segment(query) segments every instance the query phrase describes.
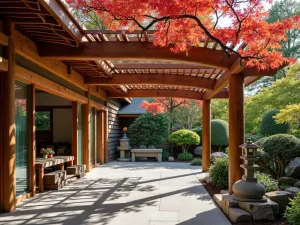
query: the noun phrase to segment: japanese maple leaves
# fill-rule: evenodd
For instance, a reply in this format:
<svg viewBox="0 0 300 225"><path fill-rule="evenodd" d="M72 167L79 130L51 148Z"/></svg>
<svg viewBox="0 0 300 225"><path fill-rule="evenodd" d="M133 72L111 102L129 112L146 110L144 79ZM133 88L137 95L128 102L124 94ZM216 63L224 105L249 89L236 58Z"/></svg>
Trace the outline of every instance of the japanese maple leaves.
<svg viewBox="0 0 300 225"><path fill-rule="evenodd" d="M233 54L238 55L248 67L255 67L259 69L275 69L287 62L292 62L295 60L284 58L278 49L281 48L280 42L286 39L286 32L290 29L299 29L299 16L290 18L270 24L265 20L268 15L264 5L271 0L177 0L67 0L68 3L84 12L95 11L106 27L113 30L120 29L138 30L145 31L151 29L156 30L155 35L154 45L165 47L169 47L174 53L183 52L187 54L192 47L202 47L204 42L208 40L208 47L212 46L214 42L218 44L216 48L224 50L229 58ZM242 42L246 48L236 49Z"/></svg>

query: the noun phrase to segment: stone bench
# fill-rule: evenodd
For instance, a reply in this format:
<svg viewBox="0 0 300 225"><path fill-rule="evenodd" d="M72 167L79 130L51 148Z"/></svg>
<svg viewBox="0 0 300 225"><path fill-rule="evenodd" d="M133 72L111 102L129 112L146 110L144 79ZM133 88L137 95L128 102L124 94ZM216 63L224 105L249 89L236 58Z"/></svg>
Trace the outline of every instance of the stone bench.
<svg viewBox="0 0 300 225"><path fill-rule="evenodd" d="M156 157L158 161L158 162L162 162L162 149L133 149L131 150L132 158L132 162L135 162L135 157Z"/></svg>
<svg viewBox="0 0 300 225"><path fill-rule="evenodd" d="M78 177L76 178L80 178L84 176L85 176L86 165L84 164L80 165L75 165L68 167L67 166L66 172L67 170L67 175L72 175Z"/></svg>
<svg viewBox="0 0 300 225"><path fill-rule="evenodd" d="M45 174L44 177L44 188L47 190L57 190L63 187L66 183L66 171L62 170L58 170L50 173Z"/></svg>

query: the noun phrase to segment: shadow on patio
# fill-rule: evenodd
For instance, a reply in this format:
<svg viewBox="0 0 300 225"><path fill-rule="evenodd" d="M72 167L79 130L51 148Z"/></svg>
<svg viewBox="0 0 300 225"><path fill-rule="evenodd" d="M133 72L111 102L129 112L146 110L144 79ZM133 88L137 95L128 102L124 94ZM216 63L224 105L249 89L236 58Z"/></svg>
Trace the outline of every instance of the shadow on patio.
<svg viewBox="0 0 300 225"><path fill-rule="evenodd" d="M214 218L214 210L220 211L212 202L210 197L201 185L191 183L189 184L185 183L170 187L163 183L178 179L187 179L187 181L195 178L195 173L191 173L148 180L144 180L143 177L134 177L130 176L122 177L122 172L120 177L94 179L86 178L78 180L58 191L50 191L38 195L21 203L15 212L8 214L0 214L0 224L58 224L65 225L88 224L99 224L103 225L118 224L161 224L165 220L179 225L192 224L198 224L201 220L207 220L207 216ZM180 220L180 210L169 210L165 208L170 206L175 208L186 207L184 201L190 197L195 202L210 206L205 209L200 207L198 211L202 211L199 215L190 217L184 221ZM101 171L104 166L95 169ZM190 205L191 208L196 205Z"/></svg>

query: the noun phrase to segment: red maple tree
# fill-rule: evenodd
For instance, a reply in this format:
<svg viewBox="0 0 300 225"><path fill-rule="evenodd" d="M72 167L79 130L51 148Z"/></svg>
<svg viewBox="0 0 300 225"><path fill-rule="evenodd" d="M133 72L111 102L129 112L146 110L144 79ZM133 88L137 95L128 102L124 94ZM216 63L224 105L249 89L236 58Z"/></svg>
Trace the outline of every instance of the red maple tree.
<svg viewBox="0 0 300 225"><path fill-rule="evenodd" d="M228 57L233 54L238 55L247 67L254 67L261 69L278 68L287 62L291 63L296 59L285 58L278 49L281 48L280 42L286 39L286 32L290 29L295 29L299 28L300 17L296 16L272 23L269 23L264 19L269 15L265 7L265 3L271 3L273 0L186 0L182 1L178 0L75 0L66 0L70 5L87 13L93 11L97 13L100 19L108 29L116 30L118 29L141 30L142 33L150 29L155 30L154 37L155 35L154 46L170 47L171 51L176 52L187 52L193 47L200 46L206 38L216 42ZM231 21L226 25L220 26L220 21L224 19ZM248 46L244 48L237 49L233 47L242 43Z"/></svg>

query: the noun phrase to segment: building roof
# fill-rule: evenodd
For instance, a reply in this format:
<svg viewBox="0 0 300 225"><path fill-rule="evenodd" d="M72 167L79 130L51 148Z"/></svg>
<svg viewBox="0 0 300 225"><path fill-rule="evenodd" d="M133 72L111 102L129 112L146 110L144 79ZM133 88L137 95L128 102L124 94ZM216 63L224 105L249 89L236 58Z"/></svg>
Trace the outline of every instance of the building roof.
<svg viewBox="0 0 300 225"><path fill-rule="evenodd" d="M127 104L122 107L118 112L118 115L140 115L146 113L146 111L144 109L140 108L140 104L145 100L150 100L153 98L133 98L131 104Z"/></svg>

